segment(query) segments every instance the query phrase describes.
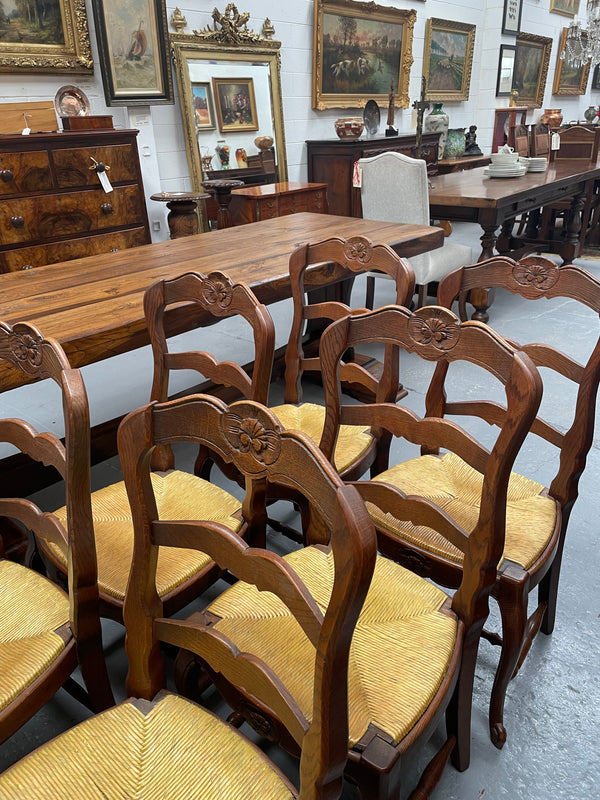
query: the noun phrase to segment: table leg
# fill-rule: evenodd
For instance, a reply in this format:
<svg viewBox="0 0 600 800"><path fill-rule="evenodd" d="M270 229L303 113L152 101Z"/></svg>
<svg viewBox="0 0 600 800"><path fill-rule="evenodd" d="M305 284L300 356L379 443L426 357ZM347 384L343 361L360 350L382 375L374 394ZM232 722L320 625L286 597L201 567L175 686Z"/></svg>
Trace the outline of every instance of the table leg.
<svg viewBox="0 0 600 800"><path fill-rule="evenodd" d="M492 305L494 297L494 289L472 289L469 294L469 302L476 308L471 318L475 320L487 323L489 319L488 309ZM483 234L480 239L482 244L482 251L479 257L478 262L491 258L495 255L494 249L497 239L496 233L498 229L498 225L494 215L494 219L486 220L480 218L479 222L483 230Z"/></svg>

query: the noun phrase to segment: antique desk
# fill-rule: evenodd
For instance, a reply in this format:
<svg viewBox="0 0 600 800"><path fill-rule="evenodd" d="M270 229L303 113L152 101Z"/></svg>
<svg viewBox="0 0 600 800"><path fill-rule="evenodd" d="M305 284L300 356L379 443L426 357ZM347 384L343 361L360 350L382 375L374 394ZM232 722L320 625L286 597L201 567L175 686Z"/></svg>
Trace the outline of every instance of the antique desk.
<svg viewBox="0 0 600 800"><path fill-rule="evenodd" d="M0 319L10 324L25 320L37 325L46 336L55 338L62 344L73 366L78 367L147 345L149 341L143 310L143 297L145 289L159 279L174 277L187 271L225 271L234 281L245 280L263 303L271 303L291 296L288 267L289 255L298 244L308 241L316 242L337 234L346 237L362 234L375 242L385 242L406 257L442 246L443 231L435 227L378 222L312 213L300 213L241 226L171 240L122 251L59 263L29 271L0 275ZM93 461L100 461L114 454L117 418L93 429L92 440ZM323 290L340 280L330 265L320 265L307 272L306 289ZM204 323L194 308L186 318L178 312L176 326L167 311L166 328L170 337ZM35 490L36 476L20 474L16 466L4 466L3 492L9 491L9 482ZM25 375L4 363L0 372L0 392L27 382ZM207 314L206 324L214 320Z"/></svg>
<svg viewBox="0 0 600 800"><path fill-rule="evenodd" d="M483 168L432 177L429 192L431 218L478 222L484 232L481 237L482 249L479 260L491 257L496 249L517 258L528 252L547 251L559 254L566 263L578 257L589 216L590 203L596 179L600 178L600 165L591 162L571 161L558 161L549 165L545 172L527 173L523 177L498 179L486 177ZM571 197L571 213L562 239L550 241L538 239L537 224L540 207ZM476 308L475 318L487 322L488 297L486 293L471 293L471 300ZM528 213L528 223L523 238L511 236L514 219L524 213Z"/></svg>

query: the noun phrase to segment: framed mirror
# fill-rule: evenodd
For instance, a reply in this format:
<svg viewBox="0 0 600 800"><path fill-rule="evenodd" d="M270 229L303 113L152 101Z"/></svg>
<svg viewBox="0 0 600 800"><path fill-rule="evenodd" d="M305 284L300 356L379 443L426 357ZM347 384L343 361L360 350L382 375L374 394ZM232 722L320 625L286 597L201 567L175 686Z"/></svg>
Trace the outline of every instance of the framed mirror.
<svg viewBox="0 0 600 800"><path fill-rule="evenodd" d="M287 180L287 167L280 73L280 42L272 40L273 28L267 18L259 35L247 29L248 14L240 14L231 2L223 13L213 10L214 26L190 34L178 33L170 36L179 93L186 147L193 191L201 191L203 178L239 178L250 184L270 183ZM201 209L201 228L207 230L206 211Z"/></svg>

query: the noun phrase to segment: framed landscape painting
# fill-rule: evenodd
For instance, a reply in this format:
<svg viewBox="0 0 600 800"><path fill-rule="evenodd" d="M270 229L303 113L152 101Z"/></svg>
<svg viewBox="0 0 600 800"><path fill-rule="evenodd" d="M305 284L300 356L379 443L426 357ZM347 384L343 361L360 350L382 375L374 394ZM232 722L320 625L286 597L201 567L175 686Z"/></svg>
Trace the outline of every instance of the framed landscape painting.
<svg viewBox="0 0 600 800"><path fill-rule="evenodd" d="M517 105L533 108L538 108L542 106L543 99L549 64L553 39L532 34L522 33L517 37L515 62L513 76L513 88L518 91Z"/></svg>
<svg viewBox="0 0 600 800"><path fill-rule="evenodd" d="M167 32L166 0L128 0L124 2L113 2L109 0L93 0L93 9L107 106L173 103L172 75Z"/></svg>
<svg viewBox="0 0 600 800"><path fill-rule="evenodd" d="M575 67L569 64L567 60L560 59L560 53L564 51L568 28L563 28L559 45L556 68L554 78L552 93L556 95L581 95L585 94L590 70L590 61L580 67Z"/></svg>
<svg viewBox="0 0 600 800"><path fill-rule="evenodd" d="M207 82L191 82L192 104L194 115L194 123L196 130L209 130L216 128L212 101L210 84Z"/></svg>
<svg viewBox="0 0 600 800"><path fill-rule="evenodd" d="M217 78L213 77L212 82L219 130L222 132L249 131L259 130L253 79L251 78Z"/></svg>
<svg viewBox="0 0 600 800"><path fill-rule="evenodd" d="M352 0L314 0L314 26L312 107L316 109L364 107L371 98L380 105L387 106L391 94L394 93L394 105L405 109L409 104L408 88L412 61L412 42L416 12Z"/></svg>
<svg viewBox="0 0 600 800"><path fill-rule="evenodd" d="M15 0L3 0L0 4L0 72L14 72L18 71L46 73L91 73L93 68L85 0L47 0L43 3L19 2ZM34 7L44 7L36 13Z"/></svg>
<svg viewBox="0 0 600 800"><path fill-rule="evenodd" d="M426 80L426 99L435 101L468 100L476 25L433 18L429 18L426 24L423 74Z"/></svg>

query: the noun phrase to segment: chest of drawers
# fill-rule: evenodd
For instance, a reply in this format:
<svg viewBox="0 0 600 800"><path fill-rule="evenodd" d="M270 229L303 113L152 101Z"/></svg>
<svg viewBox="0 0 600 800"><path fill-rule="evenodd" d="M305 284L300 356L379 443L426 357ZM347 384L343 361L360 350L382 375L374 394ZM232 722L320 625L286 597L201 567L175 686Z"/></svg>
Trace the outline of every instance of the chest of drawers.
<svg viewBox="0 0 600 800"><path fill-rule="evenodd" d="M233 190L230 207L233 224L236 225L259 221L301 212L327 213L328 209L327 200L327 185L322 183L281 182L259 186L246 187Z"/></svg>
<svg viewBox="0 0 600 800"><path fill-rule="evenodd" d="M82 131L0 137L0 272L9 272L145 244L151 242L136 141L137 131L133 130ZM106 173L113 188L112 192L105 192L93 167L96 161L110 167Z"/></svg>

